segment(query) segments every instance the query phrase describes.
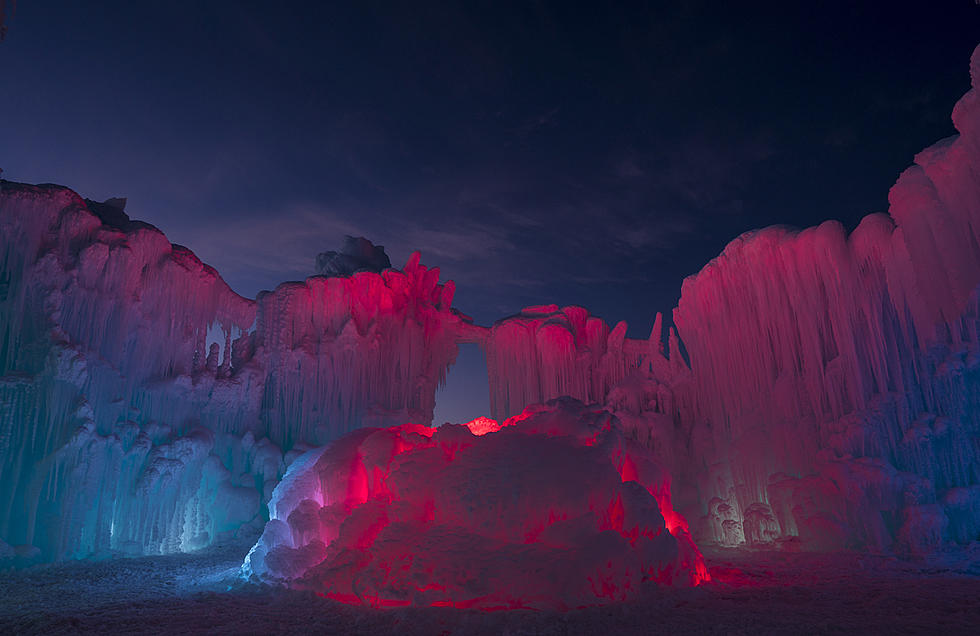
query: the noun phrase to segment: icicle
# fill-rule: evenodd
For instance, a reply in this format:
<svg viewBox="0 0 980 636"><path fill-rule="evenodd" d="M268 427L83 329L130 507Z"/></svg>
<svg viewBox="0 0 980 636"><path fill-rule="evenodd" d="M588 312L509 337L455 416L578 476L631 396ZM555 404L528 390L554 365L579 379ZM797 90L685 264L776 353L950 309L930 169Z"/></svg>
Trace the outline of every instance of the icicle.
<svg viewBox="0 0 980 636"><path fill-rule="evenodd" d="M558 308L555 304L524 308L520 315L499 321L491 329L485 344L490 382L492 418L502 421L521 412L526 406L562 396L569 396L591 403L604 401L610 389L640 365L643 349L643 343L626 339L626 322L620 322L611 332L604 322L578 307Z"/></svg>
<svg viewBox="0 0 980 636"><path fill-rule="evenodd" d="M664 352L663 339L662 313L657 311L656 315L649 339L650 347L650 355L659 355L663 356Z"/></svg>

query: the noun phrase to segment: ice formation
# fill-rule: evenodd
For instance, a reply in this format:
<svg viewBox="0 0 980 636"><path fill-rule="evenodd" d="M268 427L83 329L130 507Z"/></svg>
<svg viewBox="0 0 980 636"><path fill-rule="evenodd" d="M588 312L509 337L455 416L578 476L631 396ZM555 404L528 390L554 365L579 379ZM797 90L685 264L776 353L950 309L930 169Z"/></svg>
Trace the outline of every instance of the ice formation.
<svg viewBox="0 0 980 636"><path fill-rule="evenodd" d="M439 284L440 270L420 265L417 251L402 270L387 269L381 273L361 272L349 277L312 277L301 283L283 283L272 293L259 294L256 329L243 344L241 358L248 374L250 361L257 361L258 377L251 383L262 400L259 409L265 433L278 443L291 447L297 441L321 445L358 426L411 422L431 424L436 390L457 355L457 332L465 319L451 308L455 287L452 281Z"/></svg>
<svg viewBox="0 0 980 636"><path fill-rule="evenodd" d="M123 211L124 201L86 202L66 188L3 183L0 192L0 455L0 536L10 545L35 545L48 558L83 556L117 548L152 554L201 545L257 516L292 456L285 452L324 443L362 425L431 421L435 390L456 355L455 333L462 318L451 309L453 283L439 284L439 269L421 266L417 252L403 270L357 273L349 277L312 277L301 283L285 283L251 301L233 293L215 271L151 226L131 220Z"/></svg>
<svg viewBox="0 0 980 636"><path fill-rule="evenodd" d="M680 356L667 357L663 339L662 315L658 313L648 340L626 338L627 323L621 321L612 329L600 318L591 315L584 308L572 306L543 305L524 308L520 314L503 319L478 334L478 340L487 352L492 417L505 419L519 413L526 405L544 402L562 396L574 397L587 403L606 403L614 393L629 401L644 400L649 387L637 385L636 380L640 376L652 378L655 384L673 385L686 378L690 371ZM679 349L677 332L670 328L668 341L671 350ZM671 399L660 389L662 400Z"/></svg>
<svg viewBox="0 0 980 636"><path fill-rule="evenodd" d="M959 134L922 151L891 190L889 214L870 214L849 236L836 221L802 231L776 227L744 234L697 274L686 280L673 318L689 355L689 367L681 360L678 333L671 329L669 346L664 347L659 316L648 343L626 340L578 308L534 307L494 325L486 340L494 416L508 416L526 403L568 394L607 406L636 438L644 441L675 477L675 502L689 517L699 519L696 537L728 545L788 542L812 549L928 550L944 542L975 540L980 534L980 343L978 339L980 257L980 51L970 65L974 88L957 103L952 116Z"/></svg>
<svg viewBox="0 0 980 636"><path fill-rule="evenodd" d="M271 529L290 525L287 503L265 504L295 458L363 427L345 445L398 437L405 446L390 484L413 482L409 464L467 431L453 427L428 435L436 391L462 342L478 342L487 353L492 413L497 422L518 415L529 405L568 395L615 415L618 433L640 444L672 477L672 506L652 487L665 516L675 507L691 520L696 539L727 544L780 544L815 549L927 550L946 542L969 542L980 536L980 162L980 48L970 64L974 88L957 103L952 116L959 134L920 152L891 190L889 213L868 215L850 235L834 221L802 231L772 228L744 234L684 285L667 340L658 314L649 340L628 339L623 322L612 328L580 307L536 306L486 328L474 324L452 307L454 287L414 254L401 270L391 269L382 249L357 239L319 259L322 274L246 299L232 292L216 272L154 228L126 216L124 200L85 201L64 187L0 183L0 551L49 559L80 557L115 550L152 553L191 549L272 515ZM469 426L509 466L528 458L515 439L590 457L595 452L562 437L544 443L525 428L503 427L486 418ZM356 515L401 513L387 493L370 489ZM279 490L308 492L294 483L343 445L306 456ZM600 476L589 486L569 477L586 496L633 488ZM473 484L473 496L494 497L487 484ZM450 594L455 601L474 591L462 586ZM312 544L303 537L291 537L291 549ZM380 573L368 567L376 591ZM270 535L267 546L286 545Z"/></svg>
<svg viewBox="0 0 980 636"><path fill-rule="evenodd" d="M602 319L590 315L586 309L571 306L560 309L557 305L529 306L518 315L500 320L489 330L484 343L491 386L491 410L493 418L504 419L521 412L525 406L561 396L574 397L588 403L602 402L611 387L638 366L645 348L626 345L626 322L620 322L612 331Z"/></svg>
<svg viewBox="0 0 980 636"><path fill-rule="evenodd" d="M466 425L447 424L435 429L411 425L381 429L364 428L295 461L268 504L271 518L263 534L246 559L244 572L269 580L284 580L339 600L376 606L423 605L493 608L530 607L559 609L632 598L648 583L695 585L708 577L703 559L689 536L685 520L671 507L669 477L643 446L624 437L615 418L603 409L566 398L532 408L498 426L486 417Z"/></svg>
<svg viewBox="0 0 980 636"><path fill-rule="evenodd" d="M952 119L959 133L919 153L891 190L889 213L868 215L849 236L835 221L799 232L773 228L740 236L703 270L685 281L674 319L690 355L690 381L676 390L677 417L687 432L697 469L682 477L696 489L706 520L705 535L727 544L797 537L810 547L922 550L946 541L977 539L980 496L980 357L977 292L980 269L980 47L970 67L974 86L956 105Z"/></svg>

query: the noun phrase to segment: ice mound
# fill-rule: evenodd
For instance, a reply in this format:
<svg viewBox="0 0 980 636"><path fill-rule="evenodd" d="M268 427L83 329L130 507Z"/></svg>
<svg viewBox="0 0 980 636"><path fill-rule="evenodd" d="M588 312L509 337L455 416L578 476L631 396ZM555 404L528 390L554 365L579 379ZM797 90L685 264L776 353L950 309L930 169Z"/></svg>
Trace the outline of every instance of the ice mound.
<svg viewBox="0 0 980 636"><path fill-rule="evenodd" d="M281 581L342 601L376 606L433 605L490 608L534 607L562 609L629 599L649 583L694 586L708 578L702 556L690 538L685 520L670 507L670 477L641 446L623 437L615 416L567 398L531 407L496 429L486 417L467 425L445 425L437 429L413 425L358 430L295 461L269 503L270 519L260 539L247 556L242 571L268 581Z"/></svg>

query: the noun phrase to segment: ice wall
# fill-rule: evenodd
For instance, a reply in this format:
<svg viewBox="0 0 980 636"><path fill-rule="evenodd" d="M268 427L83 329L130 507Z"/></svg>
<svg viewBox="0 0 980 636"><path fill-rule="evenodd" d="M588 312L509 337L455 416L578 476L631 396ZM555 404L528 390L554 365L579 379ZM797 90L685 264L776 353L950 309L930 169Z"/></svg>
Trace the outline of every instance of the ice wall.
<svg viewBox="0 0 980 636"><path fill-rule="evenodd" d="M618 416L628 434L646 444L674 476L675 501L690 517L699 518L698 536L725 544L791 542L814 548L927 549L942 542L974 540L980 532L980 351L977 292L980 278L980 99L975 87L957 103L952 116L959 134L922 151L891 190L889 214L870 214L850 235L835 221L801 231L775 227L744 234L684 285L674 321L683 336L691 367L682 362L677 334L672 329L668 348L662 342L659 315L648 343L625 339L625 324L612 330L581 308L531 307L494 325L485 337L494 418L509 417L528 404L565 394L603 405ZM980 74L980 53L974 53L971 69L974 87Z"/></svg>
<svg viewBox="0 0 980 636"><path fill-rule="evenodd" d="M359 272L350 277L312 277L301 283L287 283L257 297L258 315L255 333L235 343L242 349L242 361L257 361L262 368L261 411L263 429L273 440L290 447L296 440L320 445L360 426L411 422L431 425L436 391L457 355L457 333L467 322L451 307L455 287L452 281L439 284L440 270L421 265L416 251L402 270L387 269L381 273Z"/></svg>
<svg viewBox="0 0 980 636"><path fill-rule="evenodd" d="M706 536L728 543L800 536L810 546L920 549L941 541L977 537L976 507L980 490L980 391L977 290L980 278L980 48L970 66L974 88L957 103L952 116L959 134L920 152L889 193L889 213L868 215L849 236L836 221L802 231L773 228L741 235L699 273L685 280L674 318L690 354L691 382L677 387L678 419L683 421L700 474L688 474L699 489Z"/></svg>
<svg viewBox="0 0 980 636"><path fill-rule="evenodd" d="M456 354L454 330L465 322L451 308L453 283L439 284L439 269L427 269L415 254L403 270L358 273L349 278L313 277L302 283L286 283L252 301L234 294L215 271L151 226L130 220L122 209L125 201L90 202L59 186L30 186L3 181L0 187L0 537L8 544L37 546L45 558L82 556L114 548L152 554L203 545L257 516L293 454L283 452L323 443L360 425L410 421L430 423L435 391Z"/></svg>
<svg viewBox="0 0 980 636"><path fill-rule="evenodd" d="M367 271L283 284L253 301L234 294L214 271L151 226L128 219L121 200L88 203L66 188L0 183L0 535L5 544L37 546L46 558L82 556L112 549L158 553L202 545L261 516L263 504L293 457L364 425L430 424L435 391L462 342L479 342L487 351L492 413L499 421L560 395L600 404L617 415L624 434L644 443L674 477L674 502L699 523L700 536L728 544L798 540L811 547L927 548L940 542L974 540L980 532L980 352L978 290L980 283L980 98L974 87L953 109L958 134L919 154L891 191L889 213L868 216L850 236L834 222L799 232L775 227L745 234L685 284L674 316L691 361L685 365L675 330L664 347L659 315L649 341L627 339L623 322L612 329L580 307L533 306L486 329L451 309L454 286L413 256L402 270L380 268L382 251L348 247L356 263L327 254L325 272ZM975 86L980 76L980 52L970 66Z"/></svg>
<svg viewBox="0 0 980 636"><path fill-rule="evenodd" d="M26 186L2 181L0 191L0 381L0 535L9 544L34 544L46 558L91 554L126 543L140 551L158 551L165 544L227 530L225 519L199 517L196 528L183 531L185 509L190 498L211 496L229 484L212 470L207 484L201 468L213 440L202 441L189 431L197 425L203 400L193 398L195 380L208 373L203 348L210 327L229 333L254 323L254 304L235 295L212 269L203 265L186 249L171 245L159 231L143 223L131 222L119 208L87 203L69 190L54 186ZM149 482L165 483L168 479L180 481L182 490L167 490L182 501L157 507L155 520L146 516L151 505L162 503ZM180 467L192 464L198 469L181 472ZM214 385L214 374L202 383Z"/></svg>
<svg viewBox="0 0 980 636"><path fill-rule="evenodd" d="M649 341L626 339L626 322L620 322L611 331L604 321L580 307L569 306L559 309L557 305L526 307L520 314L500 320L487 333L482 343L486 351L490 389L492 418L502 420L521 412L529 404L542 403L560 396L570 396L588 403L603 403L611 388L644 363L656 366L661 376L672 377L678 370L671 367L662 352L659 315Z"/></svg>

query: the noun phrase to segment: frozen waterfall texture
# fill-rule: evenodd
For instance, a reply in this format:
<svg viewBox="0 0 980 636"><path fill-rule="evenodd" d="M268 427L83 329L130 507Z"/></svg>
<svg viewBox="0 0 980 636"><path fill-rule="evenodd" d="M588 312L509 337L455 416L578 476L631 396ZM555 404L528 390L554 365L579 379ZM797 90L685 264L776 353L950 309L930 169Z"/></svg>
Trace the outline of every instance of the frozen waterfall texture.
<svg viewBox="0 0 980 636"><path fill-rule="evenodd" d="M952 119L959 133L919 153L891 190L889 214L870 214L850 236L836 221L798 232L776 227L745 234L732 242L719 257L684 282L674 321L688 351L690 369L681 361L677 331L670 330L669 361L664 359L659 316L648 346L617 336L576 308L534 307L493 326L487 344L493 414L501 418L520 410L522 402L541 401L565 394L605 404L638 439L644 440L673 476L675 505L697 523L695 538L725 544L789 542L811 549L859 548L921 552L944 542L976 540L980 534L980 345L978 338L980 261L980 47L971 60L972 89L955 106Z"/></svg>
<svg viewBox="0 0 980 636"><path fill-rule="evenodd" d="M647 583L694 585L708 578L703 559L690 537L685 520L670 506L670 478L642 445L624 438L616 418L598 406L591 408L565 397L546 406L536 406L496 427L486 417L467 425L445 425L437 429L412 425L355 431L323 449L311 451L293 464L269 502L271 521L245 561L244 572L268 580L283 580L338 600L374 606L428 605L492 608L528 607L561 609L634 598Z"/></svg>
<svg viewBox="0 0 980 636"><path fill-rule="evenodd" d="M439 284L439 270L425 268L415 254L404 269L285 283L251 301L234 294L212 268L147 224L131 221L117 199L101 204L84 201L66 188L3 183L0 192L0 479L0 538L12 545L35 545L46 558L80 557L114 549L150 554L199 547L257 517L295 451L324 443L365 424L431 423L435 391L457 354L456 335L461 318L452 309L453 283Z"/></svg>
<svg viewBox="0 0 980 636"><path fill-rule="evenodd" d="M248 524L260 525L279 514L265 503L295 457L360 428L431 423L435 391L463 342L478 342L487 352L492 414L499 421L563 395L602 407L615 415L623 434L642 443L672 478L672 504L690 520L696 540L727 544L785 543L809 549L859 548L913 551L977 539L980 530L980 110L980 48L970 63L974 88L955 105L952 118L959 133L919 153L891 190L889 213L869 215L850 236L834 221L800 232L771 228L740 236L699 273L685 280L666 343L659 315L648 340L628 339L624 323L612 328L580 307L532 306L485 329L452 308L454 285L412 257L402 270L390 269L382 248L351 238L340 252L320 255L321 276L282 285L249 301L233 293L216 272L151 226L128 219L123 201L86 202L66 188L0 182L0 539L15 552L49 559L81 557L111 550L151 553L193 549ZM413 449L447 436L406 428ZM528 441L583 454L562 441ZM520 462L523 449L507 449Z"/></svg>
<svg viewBox="0 0 980 636"><path fill-rule="evenodd" d="M698 469L675 477L697 488L706 523L704 535L724 543L755 542L797 536L807 547L924 550L943 542L977 540L980 529L980 349L977 290L980 274L980 47L970 63L973 88L955 106L952 119L959 133L919 153L889 192L889 214L868 215L849 236L836 221L798 232L773 228L741 236L697 274L685 280L674 318L691 358L691 381L674 389L683 408L678 414Z"/></svg>

